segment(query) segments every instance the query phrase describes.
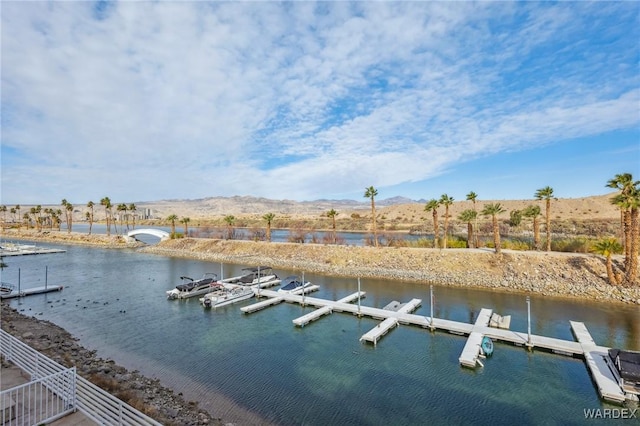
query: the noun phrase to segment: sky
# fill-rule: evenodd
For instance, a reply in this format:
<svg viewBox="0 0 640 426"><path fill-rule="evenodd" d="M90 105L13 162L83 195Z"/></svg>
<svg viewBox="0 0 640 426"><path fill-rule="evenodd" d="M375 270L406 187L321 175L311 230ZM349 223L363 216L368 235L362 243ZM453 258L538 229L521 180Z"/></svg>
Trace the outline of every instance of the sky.
<svg viewBox="0 0 640 426"><path fill-rule="evenodd" d="M416 2L120 1L1 1L1 204L58 204L63 199L78 205L108 197L115 203L244 195L288 200L351 199L364 201L365 188L375 186L379 199L401 196L417 200L437 198L445 192L458 201L474 190L479 200L531 199L537 189L550 185L558 198L573 198L611 193L605 185L616 173L632 173L640 180L640 2Z"/></svg>

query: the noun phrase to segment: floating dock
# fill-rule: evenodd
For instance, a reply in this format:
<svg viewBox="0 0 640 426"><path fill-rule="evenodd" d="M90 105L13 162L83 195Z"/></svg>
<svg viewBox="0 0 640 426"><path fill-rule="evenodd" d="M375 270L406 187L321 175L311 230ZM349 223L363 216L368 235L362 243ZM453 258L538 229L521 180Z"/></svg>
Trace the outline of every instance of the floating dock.
<svg viewBox="0 0 640 426"><path fill-rule="evenodd" d="M307 314L293 320L293 323L297 326L303 327L305 325L325 315L329 314L333 312L332 306L327 305L313 311ZM366 292L356 292L337 301L340 303L350 303L356 300L365 296Z"/></svg>
<svg viewBox="0 0 640 426"><path fill-rule="evenodd" d="M42 247L38 247L34 245L30 245L11 243L3 243L0 247L0 257L20 256L25 255L49 254L56 253L62 253L66 251L61 249L46 248Z"/></svg>
<svg viewBox="0 0 640 426"><path fill-rule="evenodd" d="M570 321L571 328L583 351L585 360L597 389L601 398L610 401L620 403L624 403L626 398L624 393L606 362L606 358L608 358L608 348L596 345L585 325L581 322Z"/></svg>
<svg viewBox="0 0 640 426"><path fill-rule="evenodd" d="M388 331L397 326L400 321L398 318L386 318L379 324L368 332L361 336L360 341L365 341L373 343L375 347L379 339L388 333ZM383 308L383 310L404 313L411 313L421 305L421 299L413 299L404 305L396 301L392 302Z"/></svg>
<svg viewBox="0 0 640 426"><path fill-rule="evenodd" d="M404 305L392 301L385 309L356 305L349 303L358 298L358 292L336 301L292 294L285 294L265 289L260 295L269 299L241 308L241 311L248 314L284 301L319 307L314 311L293 320L294 325L302 326L329 313L336 311L349 312L359 317L364 316L383 320L380 324L360 338L360 341L371 342L376 345L378 340L399 323L448 332L452 334L469 336L459 359L460 364L465 367L475 368L478 364L482 339L487 336L494 340L532 349L539 348L561 355L584 357L601 399L620 404L630 397L619 385L606 360L609 348L596 345L583 323L571 321L571 327L578 342L514 331L506 329L510 321L510 317L500 317L485 308L481 310L474 324L424 316L409 313L419 306L421 301L417 298Z"/></svg>
<svg viewBox="0 0 640 426"><path fill-rule="evenodd" d="M281 293L271 290L253 289L257 297L268 297L268 299L240 308L243 313L252 313L273 305L278 304L284 301L303 303L302 299L306 296L297 296L297 294L307 293L317 291L320 287L316 285L313 285L304 289L295 290L290 293ZM292 296L300 298L300 300L296 299L292 300L285 296Z"/></svg>
<svg viewBox="0 0 640 426"><path fill-rule="evenodd" d="M474 368L479 364L482 365L479 361L479 357L481 352L481 345L484 335L481 330L484 327L488 326L492 316L492 310L486 308L481 310L479 315L469 336L459 359L460 364L465 367Z"/></svg>
<svg viewBox="0 0 640 426"><path fill-rule="evenodd" d="M10 291L0 293L0 299L7 299L19 297L23 297L31 295L47 293L59 291L63 290L63 285L55 285L53 286L47 286L37 287L20 290L11 289Z"/></svg>

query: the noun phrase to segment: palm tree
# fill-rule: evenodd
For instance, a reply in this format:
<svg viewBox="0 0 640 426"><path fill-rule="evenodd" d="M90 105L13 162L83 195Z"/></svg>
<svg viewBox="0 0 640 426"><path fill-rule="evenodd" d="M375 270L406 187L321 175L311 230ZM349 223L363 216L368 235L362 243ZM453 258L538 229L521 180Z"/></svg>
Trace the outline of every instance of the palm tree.
<svg viewBox="0 0 640 426"><path fill-rule="evenodd" d="M505 212L506 210L498 203L492 203L485 206L481 213L483 215L487 217L490 216L492 217L493 232L494 240L495 254L501 254L500 236L499 227L497 219L497 215Z"/></svg>
<svg viewBox="0 0 640 426"><path fill-rule="evenodd" d="M473 239L474 232L473 227L472 221L477 220L477 212L472 209L466 209L459 214L458 218L459 220L467 223L467 230L468 234L467 241L467 248L471 248Z"/></svg>
<svg viewBox="0 0 640 426"><path fill-rule="evenodd" d="M10 211L10 212L12 216L12 223L16 221L16 218L17 214L16 216L17 210L15 208L11 208Z"/></svg>
<svg viewBox="0 0 640 426"><path fill-rule="evenodd" d="M541 208L537 205L530 205L524 209L522 214L526 217L530 217L533 221L534 243L534 250L540 250L540 233L539 226L538 217L541 213Z"/></svg>
<svg viewBox="0 0 640 426"><path fill-rule="evenodd" d="M57 209L54 214L55 222L56 222L57 230L60 231L61 225L61 221L60 217L62 216L62 211L61 209Z"/></svg>
<svg viewBox="0 0 640 426"><path fill-rule="evenodd" d="M557 198L553 197L553 189L548 186L537 190L534 195L537 200L545 200L546 204L545 208L546 222L546 239L547 237L546 246L546 251L551 251L551 211L550 213L551 205L551 199L557 200Z"/></svg>
<svg viewBox="0 0 640 426"><path fill-rule="evenodd" d="M438 214L437 209L441 203L435 199L431 199L426 205L424 209L426 211L432 211L433 220L434 234L434 248L439 247L439 239L438 218Z"/></svg>
<svg viewBox="0 0 640 426"><path fill-rule="evenodd" d="M15 207L15 209L17 213L17 217L20 218L20 213L21 207L18 203Z"/></svg>
<svg viewBox="0 0 640 426"><path fill-rule="evenodd" d="M120 220L121 228L123 228L122 223L123 215L126 219L127 215L127 205L124 203L120 203L119 205L118 203L117 210L119 212L124 212L118 214ZM126 221L127 231L128 229L128 219L127 217Z"/></svg>
<svg viewBox="0 0 640 426"><path fill-rule="evenodd" d="M36 222L37 226L39 230L42 230L42 207L41 205L37 205L35 208L35 211L37 215Z"/></svg>
<svg viewBox="0 0 640 426"><path fill-rule="evenodd" d="M89 234L91 234L92 230L92 226L94 219L94 202L90 200L87 204L87 208L89 208L89 212L86 213L86 217L89 222Z"/></svg>
<svg viewBox="0 0 640 426"><path fill-rule="evenodd" d="M439 200L440 204L445 206L445 222L444 231L443 248L447 248L448 231L449 217L449 207L454 201L453 197L449 197L447 194L443 194Z"/></svg>
<svg viewBox="0 0 640 426"><path fill-rule="evenodd" d="M271 225L276 215L270 212L262 216L262 217L267 223L266 237L267 241L271 242Z"/></svg>
<svg viewBox="0 0 640 426"><path fill-rule="evenodd" d="M135 204L134 203L130 203L128 207L129 211L132 212L132 229L135 229L135 225L136 213L137 209Z"/></svg>
<svg viewBox="0 0 640 426"><path fill-rule="evenodd" d="M184 224L184 236L187 237L188 235L188 223L192 220L188 217L185 217L179 221Z"/></svg>
<svg viewBox="0 0 640 426"><path fill-rule="evenodd" d="M25 212L22 217L23 222L26 224L27 230L29 227L30 217L29 213Z"/></svg>
<svg viewBox="0 0 640 426"><path fill-rule="evenodd" d="M167 217L167 220L171 222L171 238L174 238L175 236L175 223L178 218L178 216L174 214L172 214Z"/></svg>
<svg viewBox="0 0 640 426"><path fill-rule="evenodd" d="M627 283L631 285L635 283L637 279L638 261L638 253L640 234L639 210L640 206L640 181L634 181L633 176L629 173L626 173L617 175L606 183L608 187L619 189L620 193L611 199L612 204L617 205L621 210L624 221L623 232L625 255L625 279Z"/></svg>
<svg viewBox="0 0 640 426"><path fill-rule="evenodd" d="M227 223L228 229L227 235L227 239L232 239L233 237L233 225L236 219L234 215L228 215L224 217L224 221Z"/></svg>
<svg viewBox="0 0 640 426"><path fill-rule="evenodd" d="M36 214L37 212L35 207L31 207L29 211L30 217L33 216L33 221L35 225L37 222L36 218ZM31 220L32 219L30 219L29 224Z"/></svg>
<svg viewBox="0 0 640 426"><path fill-rule="evenodd" d="M473 210L476 211L475 227L474 232L475 247L478 248L479 244L478 237L477 233L478 233L477 217L476 202L478 196L475 192L471 191L466 195L466 200L471 201L472 201L473 205Z"/></svg>
<svg viewBox="0 0 640 426"><path fill-rule="evenodd" d="M611 258L613 253L614 254L622 251L622 245L614 238L609 238L601 240L594 245L594 252L601 255L605 256L606 260L606 268L608 280L611 285L617 285L621 283L618 277L614 272Z"/></svg>
<svg viewBox="0 0 640 426"><path fill-rule="evenodd" d="M336 244L336 217L338 213L336 210L332 209L326 213L327 217L331 218L332 220L332 234L333 244Z"/></svg>
<svg viewBox="0 0 640 426"><path fill-rule="evenodd" d="M73 215L73 206L71 203L67 203L65 207L66 208L66 212L67 224L68 233L71 233L72 229Z"/></svg>
<svg viewBox="0 0 640 426"><path fill-rule="evenodd" d="M376 226L375 203L374 198L378 195L378 191L372 186L365 189L364 197L371 199L372 222L372 228L374 239L374 243L375 247L378 247L377 231Z"/></svg>
<svg viewBox="0 0 640 426"><path fill-rule="evenodd" d="M69 229L69 212L67 209L68 202L66 199L62 199L61 204L65 209L65 222L67 227L67 231L70 232Z"/></svg>
<svg viewBox="0 0 640 426"><path fill-rule="evenodd" d="M107 230L107 236L110 236L110 224L111 226L110 214L112 206L111 202L109 198L110 197L105 197L101 199L100 204L105 207L105 214Z"/></svg>

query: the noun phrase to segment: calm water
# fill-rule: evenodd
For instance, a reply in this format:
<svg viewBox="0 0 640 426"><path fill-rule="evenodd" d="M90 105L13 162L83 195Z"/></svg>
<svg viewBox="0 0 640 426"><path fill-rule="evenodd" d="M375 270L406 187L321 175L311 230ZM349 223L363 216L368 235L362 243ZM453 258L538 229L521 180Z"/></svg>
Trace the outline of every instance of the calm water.
<svg viewBox="0 0 640 426"><path fill-rule="evenodd" d="M363 246L370 234L362 232L336 232L337 238L342 240L342 244L346 245ZM287 242L290 236L290 231L281 229L273 229L271 241L276 242ZM431 236L422 236L410 235L407 233L392 234L397 238L401 238L408 241L416 240L420 238L434 238ZM89 226L86 222L73 223L72 228L74 232L88 233ZM322 231L316 231L305 234L305 242L311 242L313 234L320 242L327 233ZM141 234L135 237L142 241L151 244L157 243L159 239L155 237ZM102 224L93 224L92 229L92 233L97 234L106 234L106 225ZM171 232L171 227L158 226L136 225L136 229L150 228L163 230L167 232ZM248 239L248 229L237 228L236 232L240 235L239 239ZM118 235L127 232L126 226L122 228L119 224L118 229ZM176 226L176 232L184 232L183 226ZM197 227L189 227L190 232L197 232ZM63 232L67 229L64 223L61 228ZM112 235L116 234L114 227L112 225ZM134 230L131 226L128 230Z"/></svg>
<svg viewBox="0 0 640 426"><path fill-rule="evenodd" d="M30 256L4 259L10 266L2 271L2 280L16 283L20 267L22 287L44 285L46 265L49 284L65 284L65 291L11 301L12 305L28 314L57 323L79 338L82 344L126 367L160 379L218 417L241 424L269 423L288 425L555 424L584 424L583 409L609 407L600 402L583 360L499 344L483 368L473 371L459 367L458 359L467 338L408 326L396 327L374 347L359 343L359 338L379 322L338 312L299 329L290 321L312 310L291 304L281 304L250 315L242 314L238 307L253 303L255 299L214 310L203 310L195 299L184 301L166 301L165 292L178 284L180 275L199 277L206 272L220 272L220 264L143 254L133 250L109 250L80 247L46 245L67 249L65 254ZM572 340L569 320L584 321L597 343L640 351L640 311L638 307L578 302L532 297L532 333ZM512 315L512 330L526 331L526 304L523 296L435 286L436 316L459 321L472 321L483 306L500 313ZM420 284L399 284L389 281L362 280L362 289L368 292L363 305L381 307L393 300L406 301L417 296L426 302L416 313L429 316L428 286ZM357 281L304 274L322 289L313 296L336 299L357 291ZM224 265L225 276L238 274L244 265ZM282 276L297 271L276 270Z"/></svg>

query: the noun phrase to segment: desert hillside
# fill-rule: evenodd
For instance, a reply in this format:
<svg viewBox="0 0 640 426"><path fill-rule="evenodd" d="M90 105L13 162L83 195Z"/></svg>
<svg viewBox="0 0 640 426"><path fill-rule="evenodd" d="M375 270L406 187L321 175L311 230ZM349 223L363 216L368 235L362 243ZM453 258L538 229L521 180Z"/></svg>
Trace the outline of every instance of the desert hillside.
<svg viewBox="0 0 640 426"><path fill-rule="evenodd" d="M256 218L270 212L277 216L302 217L317 217L333 209L338 212L337 218L349 217L354 213L364 216L369 214L370 205L368 201L338 200L322 200L299 202L288 200L273 200L251 197L216 197L197 200L170 200L151 202L142 202L136 205L138 209L150 209L155 217L164 218L172 214L193 219L204 219L233 215L239 218L245 217ZM578 198L561 198L552 202L552 214L554 219L619 219L619 210L609 202L612 194L606 195ZM431 213L423 211L426 203L397 198L391 203L384 199L376 200L376 212L378 216L385 216L390 219L402 218L414 223L430 218ZM476 206L479 211L485 204L498 202L508 211L502 215L508 217L510 211L517 209L521 210L532 204L538 204L544 211L544 202L531 199L526 200L477 200ZM450 215L455 217L465 209L474 208L471 201L456 201L450 207ZM444 207L440 207L441 215L444 215Z"/></svg>
<svg viewBox="0 0 640 426"><path fill-rule="evenodd" d="M195 226L210 224L217 225L224 224L223 217L231 215L235 217L237 226L264 226L263 216L269 212L275 215L275 226L288 227L292 221L307 221L307 225L324 227L328 225L326 213L332 209L337 212L336 221L342 221L340 228L345 229L350 228L349 219L355 219L353 230L361 229L370 217L370 202L366 200L322 200L308 201L276 200L245 196L215 197L192 200L168 200L141 202L135 202L137 218L164 221L171 215L176 215L179 220L186 217L191 219L190 225ZM552 201L551 213L553 221L612 221L619 220L619 210L609 202L612 194L579 198L561 198ZM424 200L416 201L400 197L376 200L376 216L381 223L393 224L394 229L405 229L431 222L431 213L424 210L425 204ZM476 210L481 211L485 204L500 203L506 211L499 218L508 219L511 211L523 209L532 204L540 205L543 216L545 211L544 202L527 198L526 200L476 200ZM463 210L474 208L471 201L455 201L449 208L449 215L454 221ZM8 206L3 218L7 223L19 222L22 215L30 210L31 205L22 205L19 214L9 213L12 206ZM74 222L84 221L88 208L84 205L74 204ZM105 208L97 203L94 207L94 221L101 221L105 219ZM124 214L116 209L118 203L114 202L112 212L115 217L124 220ZM41 205L42 209L61 209L60 205ZM441 205L438 211L441 219L445 214L445 208ZM322 218L324 223L316 223Z"/></svg>

